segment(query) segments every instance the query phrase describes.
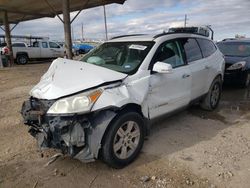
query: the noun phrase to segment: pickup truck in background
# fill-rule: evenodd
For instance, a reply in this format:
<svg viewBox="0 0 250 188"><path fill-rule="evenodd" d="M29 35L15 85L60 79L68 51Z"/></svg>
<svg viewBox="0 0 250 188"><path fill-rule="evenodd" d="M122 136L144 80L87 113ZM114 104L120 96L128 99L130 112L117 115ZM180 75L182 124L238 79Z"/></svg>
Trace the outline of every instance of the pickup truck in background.
<svg viewBox="0 0 250 188"><path fill-rule="evenodd" d="M23 64L21 65L27 64L29 60L46 59L50 59L64 56L64 48L58 44L54 42L48 41L34 41L31 46L28 46L27 43L23 42L14 42L12 43L13 55L15 60L17 64ZM5 47L2 49L3 53L7 53L5 52L9 50L4 49L8 47Z"/></svg>

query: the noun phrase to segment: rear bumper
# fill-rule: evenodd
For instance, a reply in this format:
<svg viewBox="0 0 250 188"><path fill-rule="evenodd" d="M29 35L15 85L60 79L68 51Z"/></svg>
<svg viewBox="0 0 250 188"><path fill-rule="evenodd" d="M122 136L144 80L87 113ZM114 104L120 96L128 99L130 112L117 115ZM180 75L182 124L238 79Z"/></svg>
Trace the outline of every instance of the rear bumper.
<svg viewBox="0 0 250 188"><path fill-rule="evenodd" d="M108 125L115 115L115 112L108 110L100 112L92 113L83 115L57 116L50 116L46 113L47 109L43 107L47 105L43 102L35 99L35 106L33 99L23 102L22 111L22 115L24 119L24 123L29 127L29 133L37 139L38 145L41 148L53 148L61 150L62 153L70 156L74 158L78 159L83 162L89 162L95 160L98 156L99 149L101 148L101 144L102 138Z"/></svg>

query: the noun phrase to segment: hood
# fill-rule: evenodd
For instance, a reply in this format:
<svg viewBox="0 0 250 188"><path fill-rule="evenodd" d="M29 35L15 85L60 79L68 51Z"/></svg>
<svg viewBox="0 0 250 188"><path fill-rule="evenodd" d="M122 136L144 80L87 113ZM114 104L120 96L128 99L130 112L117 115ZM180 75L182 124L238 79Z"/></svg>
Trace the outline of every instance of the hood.
<svg viewBox="0 0 250 188"><path fill-rule="evenodd" d="M110 82L117 81L125 78L128 75L121 73L117 72L109 69L79 61L69 60L61 58L57 58L59 59L54 60L46 73L42 77L39 83L30 91L30 95L36 98L49 100L58 98L76 93L105 83Z"/></svg>
<svg viewBox="0 0 250 188"><path fill-rule="evenodd" d="M250 57L239 57L229 56L225 56L225 60L226 64L232 64L242 61L250 62Z"/></svg>

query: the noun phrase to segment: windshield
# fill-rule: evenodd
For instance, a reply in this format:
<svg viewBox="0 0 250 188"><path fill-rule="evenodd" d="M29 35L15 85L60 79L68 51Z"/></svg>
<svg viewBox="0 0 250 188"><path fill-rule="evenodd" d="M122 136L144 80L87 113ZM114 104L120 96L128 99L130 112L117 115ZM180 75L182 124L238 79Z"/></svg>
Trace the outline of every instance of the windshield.
<svg viewBox="0 0 250 188"><path fill-rule="evenodd" d="M89 53L80 60L83 61L87 63L93 64L110 69L116 71L128 74L133 74L136 72L143 61L152 47L154 43L154 42L151 41L147 42L113 42L105 43L101 45Z"/></svg>
<svg viewBox="0 0 250 188"><path fill-rule="evenodd" d="M221 52L226 56L244 57L250 56L250 43L218 43L218 46Z"/></svg>

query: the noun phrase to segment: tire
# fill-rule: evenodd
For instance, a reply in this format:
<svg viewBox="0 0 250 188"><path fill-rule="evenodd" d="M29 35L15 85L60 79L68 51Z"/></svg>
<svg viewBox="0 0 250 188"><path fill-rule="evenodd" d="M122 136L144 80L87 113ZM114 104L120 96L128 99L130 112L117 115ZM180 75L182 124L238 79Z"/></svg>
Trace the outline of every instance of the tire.
<svg viewBox="0 0 250 188"><path fill-rule="evenodd" d="M221 95L222 89L222 82L221 78L217 77L212 83L208 92L204 98L201 103L201 108L205 110L212 111L216 109L218 107Z"/></svg>
<svg viewBox="0 0 250 188"><path fill-rule="evenodd" d="M245 78L241 85L242 88L247 88L250 84L250 73L247 73Z"/></svg>
<svg viewBox="0 0 250 188"><path fill-rule="evenodd" d="M17 63L17 64L22 65L24 65L28 63L28 56L24 54L20 54L22 55L18 55L16 59Z"/></svg>
<svg viewBox="0 0 250 188"><path fill-rule="evenodd" d="M142 116L135 112L128 112L117 116L111 123L106 135L105 135L101 154L101 158L105 163L114 168L121 168L129 164L136 159L139 154L144 142L145 131L144 126L144 122ZM129 128L130 126L131 130Z"/></svg>

